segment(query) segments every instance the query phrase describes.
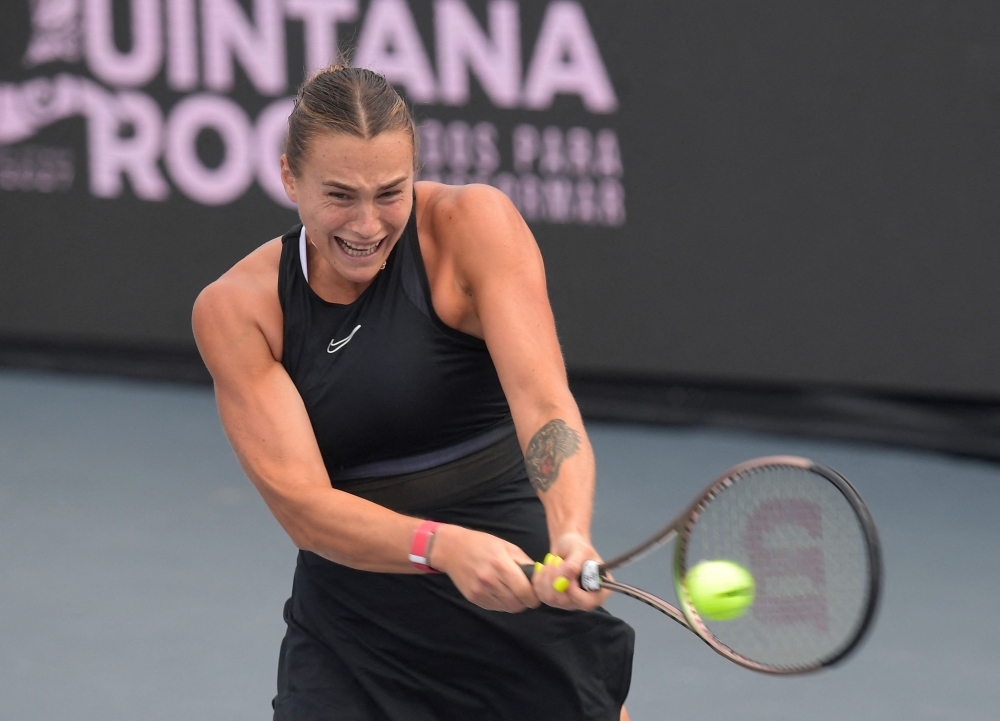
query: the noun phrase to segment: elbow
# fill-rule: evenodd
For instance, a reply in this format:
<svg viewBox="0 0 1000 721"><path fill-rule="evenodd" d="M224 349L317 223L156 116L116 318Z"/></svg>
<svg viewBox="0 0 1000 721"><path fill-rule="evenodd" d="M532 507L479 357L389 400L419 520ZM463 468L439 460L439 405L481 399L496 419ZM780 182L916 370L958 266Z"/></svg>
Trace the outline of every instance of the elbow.
<svg viewBox="0 0 1000 721"><path fill-rule="evenodd" d="M303 524L290 519L281 519L281 524L294 545L300 550L305 551L316 552L316 541L315 534L308 529Z"/></svg>
<svg viewBox="0 0 1000 721"><path fill-rule="evenodd" d="M285 508L271 507L272 513L292 542L299 550L316 552L316 534L304 520L302 514L293 512Z"/></svg>
<svg viewBox="0 0 1000 721"><path fill-rule="evenodd" d="M299 551L307 551L335 563L361 569L367 570L365 564L360 560L336 551L331 545L329 538L323 539L318 534L298 525L288 525L282 524L293 543Z"/></svg>

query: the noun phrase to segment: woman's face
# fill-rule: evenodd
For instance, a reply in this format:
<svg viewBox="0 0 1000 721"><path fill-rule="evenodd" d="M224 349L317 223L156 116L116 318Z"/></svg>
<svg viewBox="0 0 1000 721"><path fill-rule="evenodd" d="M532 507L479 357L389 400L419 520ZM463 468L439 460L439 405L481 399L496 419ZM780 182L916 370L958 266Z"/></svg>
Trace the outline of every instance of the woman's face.
<svg viewBox="0 0 1000 721"><path fill-rule="evenodd" d="M298 204L299 214L306 230L307 240L334 271L333 281L338 284L367 286L376 275L405 228L412 210L414 174L413 146L409 134L402 130L385 132L367 140L343 133L331 132L320 133L310 139L297 176L292 173L284 156L281 160L283 181L288 197Z"/></svg>

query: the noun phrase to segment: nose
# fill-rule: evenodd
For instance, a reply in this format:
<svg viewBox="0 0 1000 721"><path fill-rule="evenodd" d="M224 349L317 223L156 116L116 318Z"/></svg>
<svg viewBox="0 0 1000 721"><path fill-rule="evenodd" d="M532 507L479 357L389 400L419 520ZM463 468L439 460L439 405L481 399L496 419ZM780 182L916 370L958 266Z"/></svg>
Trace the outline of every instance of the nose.
<svg viewBox="0 0 1000 721"><path fill-rule="evenodd" d="M352 230L362 238L366 239L370 239L377 235L381 230L381 225L376 206L374 202L362 202L354 221Z"/></svg>

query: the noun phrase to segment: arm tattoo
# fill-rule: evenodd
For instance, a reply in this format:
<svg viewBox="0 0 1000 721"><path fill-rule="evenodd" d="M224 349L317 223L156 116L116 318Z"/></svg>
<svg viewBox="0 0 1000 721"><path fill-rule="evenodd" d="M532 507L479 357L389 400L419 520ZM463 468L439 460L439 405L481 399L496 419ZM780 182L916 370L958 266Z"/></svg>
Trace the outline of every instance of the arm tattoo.
<svg viewBox="0 0 1000 721"><path fill-rule="evenodd" d="M579 448L579 435L561 419L554 419L541 428L530 441L525 454L525 463L529 479L533 487L540 492L546 492L557 479L563 461L573 456Z"/></svg>

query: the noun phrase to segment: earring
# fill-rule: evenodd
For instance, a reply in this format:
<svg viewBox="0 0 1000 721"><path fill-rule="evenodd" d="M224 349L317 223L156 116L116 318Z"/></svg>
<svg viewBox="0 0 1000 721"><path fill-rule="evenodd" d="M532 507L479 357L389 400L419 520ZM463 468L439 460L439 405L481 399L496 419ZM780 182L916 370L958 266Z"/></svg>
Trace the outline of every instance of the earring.
<svg viewBox="0 0 1000 721"><path fill-rule="evenodd" d="M384 270L386 267L386 262L383 262L381 266L380 270Z"/></svg>

